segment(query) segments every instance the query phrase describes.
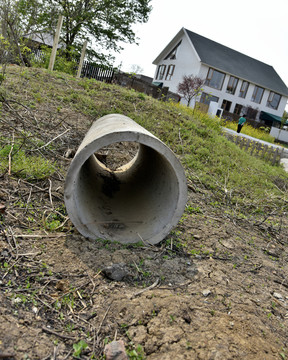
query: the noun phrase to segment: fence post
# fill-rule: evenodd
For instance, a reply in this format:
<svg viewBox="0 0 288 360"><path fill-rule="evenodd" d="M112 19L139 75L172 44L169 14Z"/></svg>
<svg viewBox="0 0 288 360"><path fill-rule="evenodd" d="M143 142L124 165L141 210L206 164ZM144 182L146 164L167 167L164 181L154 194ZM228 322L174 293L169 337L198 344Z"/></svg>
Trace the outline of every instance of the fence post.
<svg viewBox="0 0 288 360"><path fill-rule="evenodd" d="M87 45L87 40L86 40L83 45L82 52L81 51L81 56L79 64L77 73L76 77L79 78L80 78L82 70L83 64L84 59Z"/></svg>
<svg viewBox="0 0 288 360"><path fill-rule="evenodd" d="M63 17L61 14L58 19L57 27L56 32L54 38L52 52L50 58L50 60L48 70L50 70L52 71L54 67L54 65L57 49L59 40L61 28L62 28Z"/></svg>

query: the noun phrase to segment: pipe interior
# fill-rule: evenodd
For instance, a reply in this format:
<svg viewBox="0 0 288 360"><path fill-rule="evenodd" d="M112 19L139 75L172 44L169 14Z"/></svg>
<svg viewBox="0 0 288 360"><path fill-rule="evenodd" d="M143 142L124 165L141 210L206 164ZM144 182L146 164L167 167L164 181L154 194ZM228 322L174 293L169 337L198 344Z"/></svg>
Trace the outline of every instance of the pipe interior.
<svg viewBox="0 0 288 360"><path fill-rule="evenodd" d="M76 203L78 207L77 212L82 223L91 233L96 234L101 238L115 240L124 243L138 242L142 240L148 241L170 224L178 203L179 195L179 189L177 177L174 169L165 157L152 148L139 143L139 150L131 161L117 170L107 168L94 154L83 164L76 179L75 192Z"/></svg>

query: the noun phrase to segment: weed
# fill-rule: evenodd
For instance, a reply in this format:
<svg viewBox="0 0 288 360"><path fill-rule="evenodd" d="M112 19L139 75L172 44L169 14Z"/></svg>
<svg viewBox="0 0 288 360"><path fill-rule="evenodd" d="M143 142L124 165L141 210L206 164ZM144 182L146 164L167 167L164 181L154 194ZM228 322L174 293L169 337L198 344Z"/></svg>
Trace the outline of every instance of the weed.
<svg viewBox="0 0 288 360"><path fill-rule="evenodd" d="M145 354L143 349L141 345L134 346L133 344L134 349L129 349L126 351L129 358L129 360L144 360L145 358ZM131 343L130 346L131 348Z"/></svg>
<svg viewBox="0 0 288 360"><path fill-rule="evenodd" d="M198 214L196 213L202 213L201 209L198 207L193 207L189 205L186 206L186 211L190 214L194 213Z"/></svg>
<svg viewBox="0 0 288 360"><path fill-rule="evenodd" d="M128 337L129 341L128 345L128 349L126 349L126 352L129 358L129 360L145 360L145 354L143 349L141 345L135 345L131 338L131 337L128 331L126 331L126 336Z"/></svg>
<svg viewBox="0 0 288 360"><path fill-rule="evenodd" d="M85 341L81 340L77 343L73 344L73 347L74 351L73 356L77 358L80 358L80 356L83 350L85 350L88 346L88 345Z"/></svg>
<svg viewBox="0 0 288 360"><path fill-rule="evenodd" d="M169 321L171 325L175 320L175 317L172 315L170 315L170 318Z"/></svg>

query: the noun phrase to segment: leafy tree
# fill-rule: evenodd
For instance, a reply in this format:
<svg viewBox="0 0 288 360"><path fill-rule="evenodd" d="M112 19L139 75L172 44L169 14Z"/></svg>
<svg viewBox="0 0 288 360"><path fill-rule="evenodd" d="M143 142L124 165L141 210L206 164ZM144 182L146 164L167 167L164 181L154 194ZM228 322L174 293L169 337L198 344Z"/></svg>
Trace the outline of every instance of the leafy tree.
<svg viewBox="0 0 288 360"><path fill-rule="evenodd" d="M284 110L281 121L281 128L285 125L287 125L288 123L288 112L287 112Z"/></svg>
<svg viewBox="0 0 288 360"><path fill-rule="evenodd" d="M63 15L63 22L61 34L61 40L65 45L68 55L73 48L79 50L86 39L88 43L87 53L93 58L105 62L112 60L112 57L103 53L103 49L107 51L121 51L121 42L125 42L132 43L136 42L136 37L131 25L135 23L142 23L147 22L150 12L152 9L149 4L152 0L0 0L10 4L15 8L18 18L18 25L21 29L24 36L25 31L31 33L54 33L59 15Z"/></svg>
<svg viewBox="0 0 288 360"><path fill-rule="evenodd" d="M187 102L187 106L189 107L192 99L197 97L202 91L202 88L205 82L205 79L203 79L197 76L191 75L184 75L183 78L182 82L179 83L177 89L178 93L184 97L184 98Z"/></svg>

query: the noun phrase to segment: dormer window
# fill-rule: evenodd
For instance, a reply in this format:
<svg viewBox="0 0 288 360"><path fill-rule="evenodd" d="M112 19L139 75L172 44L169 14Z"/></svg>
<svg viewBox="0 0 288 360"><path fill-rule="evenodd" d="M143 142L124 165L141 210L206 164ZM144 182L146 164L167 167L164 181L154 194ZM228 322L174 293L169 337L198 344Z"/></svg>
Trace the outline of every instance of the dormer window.
<svg viewBox="0 0 288 360"><path fill-rule="evenodd" d="M165 58L164 60L168 60L168 59L172 60L176 59L176 57L177 51L182 41L182 39L172 50Z"/></svg>

